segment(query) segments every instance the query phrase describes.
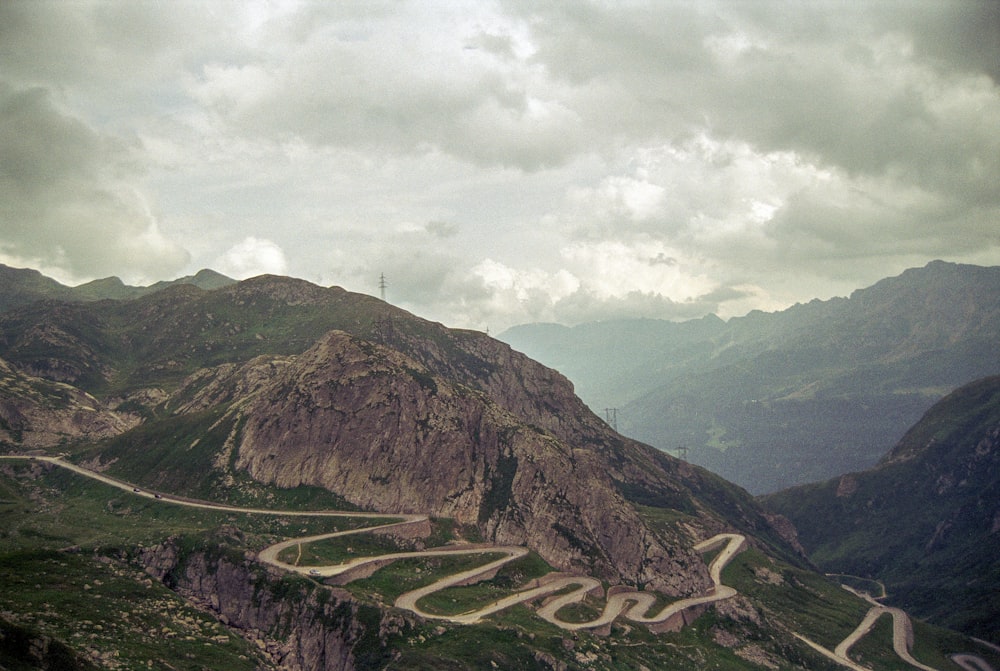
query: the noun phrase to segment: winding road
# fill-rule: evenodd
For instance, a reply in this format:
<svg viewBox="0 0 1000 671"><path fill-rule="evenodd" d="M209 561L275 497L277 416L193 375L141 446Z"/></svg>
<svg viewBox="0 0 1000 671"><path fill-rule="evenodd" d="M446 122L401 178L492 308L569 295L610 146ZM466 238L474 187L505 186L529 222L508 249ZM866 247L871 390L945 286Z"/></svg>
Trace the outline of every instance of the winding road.
<svg viewBox="0 0 1000 671"><path fill-rule="evenodd" d="M910 650L913 644L913 627L908 615L901 609L884 606L869 595L843 584L844 589L864 599L873 605L855 629L831 651L799 634L795 636L823 655L854 671L869 671L871 670L851 660L848 655L851 648L862 638L870 633L878 619L884 615L891 616L893 623L893 648L898 657L915 668L925 671L938 671L938 669L924 664L912 657ZM952 660L966 671L995 671L993 667L981 657L967 653L950 655Z"/></svg>
<svg viewBox="0 0 1000 671"><path fill-rule="evenodd" d="M657 599L652 593L611 588L602 614L590 622L571 622L560 619L557 614L563 607L582 602L589 593L604 592L601 582L589 576L550 574L536 581L536 585L495 601L479 609L454 615L428 613L420 608L419 601L424 597L447 588L488 578L505 565L527 555L529 550L522 546L456 545L419 551L391 553L355 558L336 565L303 566L290 564L278 558L289 547L328 539L429 523L429 515L328 511L295 511L237 507L147 491L135 485L65 461L61 457L0 455L0 459L26 459L55 465L138 496L183 506L227 512L274 515L380 519L386 524L290 539L271 545L258 553L258 560L283 570L322 579L376 568L401 559L465 555L502 554L501 558L471 569L450 575L430 584L399 596L393 605L423 617L468 625L510 607L560 593L544 603L537 611L540 617L567 630L594 629L609 625L620 616L645 625L658 625L674 621L679 627L684 621L678 618L685 610L735 596L737 590L721 584L721 571L745 544L745 537L738 534L720 534L696 545L695 550L705 552L725 543L724 547L708 567L713 584L706 594L679 600L666 606L654 615L646 615ZM566 588L576 586L574 590L561 594Z"/></svg>
<svg viewBox="0 0 1000 671"><path fill-rule="evenodd" d="M613 587L608 590L604 609L597 618L582 623L559 619L558 613L565 607L582 602L590 594L604 594L602 583L590 576L551 574L534 581L532 586L495 601L481 608L454 615L433 614L422 610L418 604L421 599L438 591L492 577L502 566L528 555L529 549L519 546L455 545L412 552L402 552L354 558L336 565L302 566L290 564L279 559L280 554L289 547L339 537L429 524L429 515L331 511L296 511L237 507L147 491L137 486L65 461L60 457L13 455L0 455L0 459L30 460L55 465L138 496L183 506L227 512L286 516L360 518L386 521L380 525L290 539L272 545L259 552L258 559L279 569L319 578L342 576L349 583L352 571L361 576L399 559L466 555L501 554L500 558L474 568L447 576L430 584L400 595L393 605L423 617L468 625L515 605L544 599L536 615L565 630L597 629L609 626L620 617L649 626L653 631L683 627L685 611L735 596L737 591L721 582L721 571L746 544L744 535L732 533L718 534L693 546L697 552L706 552L722 545L722 549L708 566L712 585L704 595L685 598L666 605L654 614L648 614L657 601L654 594ZM873 628L879 617L888 614L893 618L893 647L898 656L913 667L926 671L938 671L915 660L909 653L913 636L911 621L902 610L881 605L865 595L859 594L874 604L857 628L832 651L800 635L794 635L816 651L846 667L858 671L871 671L848 658L849 649ZM967 671L994 671L993 667L979 656L964 653L952 655L952 660Z"/></svg>

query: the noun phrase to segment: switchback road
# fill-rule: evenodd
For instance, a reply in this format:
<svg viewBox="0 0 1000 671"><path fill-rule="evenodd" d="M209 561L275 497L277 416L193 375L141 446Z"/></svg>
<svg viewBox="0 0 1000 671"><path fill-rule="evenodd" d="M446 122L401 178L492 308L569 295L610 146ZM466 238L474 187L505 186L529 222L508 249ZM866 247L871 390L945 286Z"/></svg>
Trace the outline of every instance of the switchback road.
<svg viewBox="0 0 1000 671"><path fill-rule="evenodd" d="M30 460L54 465L138 496L176 505L227 512L265 515L371 519L385 521L375 526L290 539L268 546L257 555L260 561L280 569L321 579L337 576L350 577L352 570L360 575L397 560L409 558L499 554L503 556L478 567L450 575L398 597L394 605L428 619L438 619L460 624L470 624L518 604L544 600L537 610L538 616L566 630L595 629L609 626L620 617L655 628L676 629L683 625L685 612L737 595L736 589L722 584L721 571L746 544L745 536L733 533L716 535L695 545L695 551L705 552L724 544L723 549L708 566L712 584L705 594L682 599L666 605L654 614L647 614L657 601L654 594L613 587L608 590L603 611L596 619L585 622L571 622L559 618L558 613L565 607L582 602L589 594L604 595L601 582L586 575L548 574L528 587L478 609L455 615L431 614L421 609L418 602L424 597L447 588L487 579L504 566L528 554L526 547L460 544L413 552L401 552L354 558L335 565L303 566L290 564L279 559L282 551L293 546L327 539L428 524L429 516L421 514L389 514L335 511L296 511L238 507L148 491L130 483L75 465L58 457L40 456L0 455L0 459ZM825 656L854 671L870 671L848 657L849 649L871 630L878 618L887 614L893 618L893 647L898 656L913 667L925 671L938 671L913 659L909 651L913 639L912 625L904 611L875 603L856 629L832 651L798 634L797 638ZM978 656L963 653L951 656L955 663L967 671L994 671L991 665Z"/></svg>

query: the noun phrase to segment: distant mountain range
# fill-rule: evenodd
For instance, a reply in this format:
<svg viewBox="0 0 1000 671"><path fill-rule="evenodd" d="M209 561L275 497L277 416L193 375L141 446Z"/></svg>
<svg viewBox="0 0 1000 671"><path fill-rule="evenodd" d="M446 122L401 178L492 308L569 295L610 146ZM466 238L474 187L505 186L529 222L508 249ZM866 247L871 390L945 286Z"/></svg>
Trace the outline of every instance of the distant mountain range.
<svg viewBox="0 0 1000 671"><path fill-rule="evenodd" d="M892 602L930 620L994 641L1000 639L1000 417L1000 377L990 377L965 385L933 406L875 468L780 492L762 499L768 507L787 516L797 527L800 540L822 570L883 580Z"/></svg>
<svg viewBox="0 0 1000 671"><path fill-rule="evenodd" d="M233 284L237 281L212 270L204 269L191 276L187 276L171 281L163 281L142 287L126 285L117 277L99 279L74 287L68 287L31 269L19 269L0 264L0 312L40 300L49 299L64 301L93 301L105 299L130 299L154 293L168 287L181 284L195 286L202 289L215 289Z"/></svg>
<svg viewBox="0 0 1000 671"><path fill-rule="evenodd" d="M634 320L583 324L572 328L549 324L531 324L513 328L498 336L517 350L562 372L573 381L578 394L599 414L615 421L624 434L676 454L683 447L687 457L758 494L866 468L874 464L934 402L963 383L1000 371L1000 269L936 261L854 292L850 297L803 303L777 313L754 312L726 322L714 316L681 323L652 320Z"/></svg>

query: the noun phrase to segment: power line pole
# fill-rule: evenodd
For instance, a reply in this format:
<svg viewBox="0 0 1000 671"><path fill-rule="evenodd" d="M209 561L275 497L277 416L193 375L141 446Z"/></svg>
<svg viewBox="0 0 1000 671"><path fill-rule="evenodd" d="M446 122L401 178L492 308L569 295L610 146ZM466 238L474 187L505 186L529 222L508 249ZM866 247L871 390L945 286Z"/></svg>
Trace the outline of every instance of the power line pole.
<svg viewBox="0 0 1000 671"><path fill-rule="evenodd" d="M386 279L384 273L380 273L379 283L380 295L382 302L386 301L386 290L387 284Z"/></svg>
<svg viewBox="0 0 1000 671"><path fill-rule="evenodd" d="M607 423L617 432L618 431L617 420L617 408L606 408L605 410Z"/></svg>

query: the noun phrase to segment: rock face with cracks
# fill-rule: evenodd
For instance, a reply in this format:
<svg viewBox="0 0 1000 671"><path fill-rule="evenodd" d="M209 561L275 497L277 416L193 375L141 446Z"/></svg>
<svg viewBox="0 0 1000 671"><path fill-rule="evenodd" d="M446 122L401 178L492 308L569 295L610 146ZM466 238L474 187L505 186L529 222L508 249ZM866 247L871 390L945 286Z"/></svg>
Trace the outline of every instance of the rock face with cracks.
<svg viewBox="0 0 1000 671"><path fill-rule="evenodd" d="M491 370L492 379L473 387L439 375L412 355L334 330L301 355L275 363L256 360L240 370L226 369L213 384L206 375L190 382L202 392L184 391L196 406L198 397L224 398L222 387L247 388L247 379L256 380L256 391L237 405L241 428L233 441L236 469L245 469L254 479L284 487L317 484L362 507L385 512L426 512L474 525L493 543L529 545L557 568L591 572L601 576L680 595L705 589L710 583L703 561L689 549L698 536L726 525L715 513L698 505L684 479L700 487L714 487L711 476L615 435L577 400L565 379L540 365L515 367L518 383L505 379L500 365ZM688 532L670 534L646 525L626 495L638 493L650 499L678 503L694 514ZM271 377L261 383L261 366L267 365ZM498 349L510 357L520 356L498 344ZM531 421L539 417L547 419L545 427Z"/></svg>
<svg viewBox="0 0 1000 671"><path fill-rule="evenodd" d="M239 632L254 643L279 668L294 671L314 670L343 671L366 666L363 655L386 655L384 630L393 622L369 608L364 616L360 612L363 607L341 590L281 589L280 576L255 573L248 565L199 552L183 556L170 541L145 550L140 558L147 572ZM367 651L362 651L362 638L367 640Z"/></svg>
<svg viewBox="0 0 1000 671"><path fill-rule="evenodd" d="M94 439L117 435L137 425L140 421L138 417L129 413L116 411L93 396L68 384L36 377L15 369L0 358L0 443L14 444L23 449L46 447L83 437Z"/></svg>

